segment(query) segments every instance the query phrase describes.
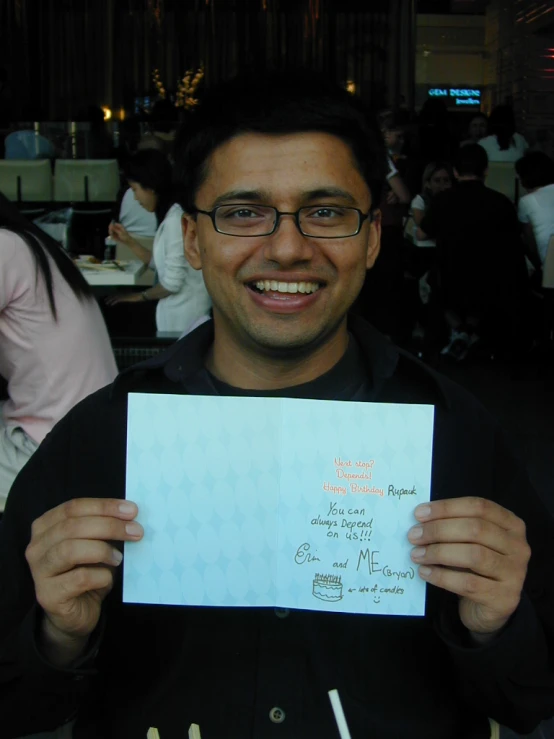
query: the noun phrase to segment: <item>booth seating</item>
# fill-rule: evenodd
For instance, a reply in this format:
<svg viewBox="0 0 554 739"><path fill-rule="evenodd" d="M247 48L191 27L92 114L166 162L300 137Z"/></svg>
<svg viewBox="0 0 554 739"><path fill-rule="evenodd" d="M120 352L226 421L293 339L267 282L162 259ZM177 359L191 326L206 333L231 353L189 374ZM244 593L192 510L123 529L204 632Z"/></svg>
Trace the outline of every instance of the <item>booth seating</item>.
<svg viewBox="0 0 554 739"><path fill-rule="evenodd" d="M0 160L0 191L10 200L17 203L20 210L28 216L37 216L44 212L53 198L53 181L51 164L49 160Z"/></svg>
<svg viewBox="0 0 554 739"><path fill-rule="evenodd" d="M54 184L54 201L59 202L86 203L112 203L116 201L120 186L119 169L117 160L70 160L60 159L55 161Z"/></svg>

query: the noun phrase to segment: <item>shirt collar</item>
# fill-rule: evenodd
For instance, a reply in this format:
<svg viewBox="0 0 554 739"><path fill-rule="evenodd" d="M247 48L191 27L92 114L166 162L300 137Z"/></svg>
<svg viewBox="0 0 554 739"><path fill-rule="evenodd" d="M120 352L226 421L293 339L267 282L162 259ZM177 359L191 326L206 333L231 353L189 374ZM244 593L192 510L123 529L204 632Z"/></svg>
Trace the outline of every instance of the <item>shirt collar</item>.
<svg viewBox="0 0 554 739"><path fill-rule="evenodd" d="M113 393L129 391L135 377L139 376L146 377L151 373L163 371L163 375L172 383L185 385L199 372L204 370L204 360L214 339L214 328L213 319L204 323L163 352L125 370L117 377L113 387ZM377 391L395 373L400 359L406 359L417 373L425 375L427 380L431 382L440 398L448 404L438 376L426 366L404 351L399 349L363 319L351 314L348 319L348 328L359 344L372 387Z"/></svg>

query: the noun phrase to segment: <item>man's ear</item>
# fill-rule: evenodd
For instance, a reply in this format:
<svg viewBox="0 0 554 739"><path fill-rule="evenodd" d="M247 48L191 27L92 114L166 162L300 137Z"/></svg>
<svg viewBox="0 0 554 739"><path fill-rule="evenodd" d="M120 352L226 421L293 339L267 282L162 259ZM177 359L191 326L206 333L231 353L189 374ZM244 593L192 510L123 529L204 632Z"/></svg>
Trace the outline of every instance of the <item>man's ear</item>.
<svg viewBox="0 0 554 739"><path fill-rule="evenodd" d="M376 260L380 250L381 240L381 212L378 210L374 212L372 223L370 224L369 231L367 254L366 263L366 269L371 269L373 266Z"/></svg>
<svg viewBox="0 0 554 739"><path fill-rule="evenodd" d="M202 270L202 264L200 250L198 244L197 223L194 217L184 212L181 220L185 256L192 267L197 270Z"/></svg>

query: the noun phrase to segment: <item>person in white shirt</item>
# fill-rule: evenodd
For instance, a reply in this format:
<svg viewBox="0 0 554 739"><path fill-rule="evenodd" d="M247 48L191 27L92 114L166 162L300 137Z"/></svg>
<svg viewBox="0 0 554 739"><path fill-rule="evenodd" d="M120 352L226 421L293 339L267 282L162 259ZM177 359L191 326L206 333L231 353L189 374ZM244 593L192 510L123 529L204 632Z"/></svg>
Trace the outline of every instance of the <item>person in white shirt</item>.
<svg viewBox="0 0 554 739"><path fill-rule="evenodd" d="M128 293L112 296L107 299L108 304L114 305L123 302L158 301L156 309L156 326L159 333L182 333L210 310L211 300L207 292L201 271L194 270L187 261L184 252L182 230L183 209L176 204L172 184L172 170L169 161L160 151L149 149L139 152L130 160L126 173L127 179L137 201L148 211L155 214L159 225L156 232L152 252L138 243L120 223L111 224L109 231L111 237L129 247L139 260L156 270L158 282L153 287L138 293Z"/></svg>
<svg viewBox="0 0 554 739"><path fill-rule="evenodd" d="M523 232L524 240L528 249L528 257L537 270L544 264L548 249L549 240L554 234L554 161L543 152L527 152L521 159L516 162L516 171L524 188L529 192L520 199L518 206L518 219L523 225Z"/></svg>
<svg viewBox="0 0 554 739"><path fill-rule="evenodd" d="M415 246L423 248L431 248L436 246L435 240L426 238L418 238L418 231L426 211L430 203L434 196L452 186L453 176L451 165L445 162L431 162L426 166L422 179L422 191L412 200L410 214L413 219L413 242Z"/></svg>
<svg viewBox="0 0 554 739"><path fill-rule="evenodd" d="M146 237L154 237L156 232L158 223L155 213L147 211L138 201L131 187L129 187L126 191L122 199L119 215L119 223L125 228L128 233Z"/></svg>
<svg viewBox="0 0 554 739"><path fill-rule="evenodd" d="M529 146L524 137L516 131L514 114L512 108L506 105L501 105L493 109L489 121L489 135L477 142L486 150L489 162L515 162L522 157Z"/></svg>

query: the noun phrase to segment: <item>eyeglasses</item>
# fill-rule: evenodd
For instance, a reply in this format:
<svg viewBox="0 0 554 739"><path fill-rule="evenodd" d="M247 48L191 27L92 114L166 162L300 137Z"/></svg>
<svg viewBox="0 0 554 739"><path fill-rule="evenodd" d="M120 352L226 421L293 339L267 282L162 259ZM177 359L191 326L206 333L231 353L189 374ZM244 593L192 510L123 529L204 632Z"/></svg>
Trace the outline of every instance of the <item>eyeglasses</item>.
<svg viewBox="0 0 554 739"><path fill-rule="evenodd" d="M195 209L194 213L204 214L211 218L214 228L217 232L226 235L242 237L258 237L271 235L277 230L281 217L286 215L294 217L297 228L302 235L317 238L335 239L356 236L360 232L363 222L368 219L371 224L373 213L365 213L356 208L328 205L315 205L303 207L294 212L282 212L271 206L261 206L250 204L219 205L210 211Z"/></svg>

